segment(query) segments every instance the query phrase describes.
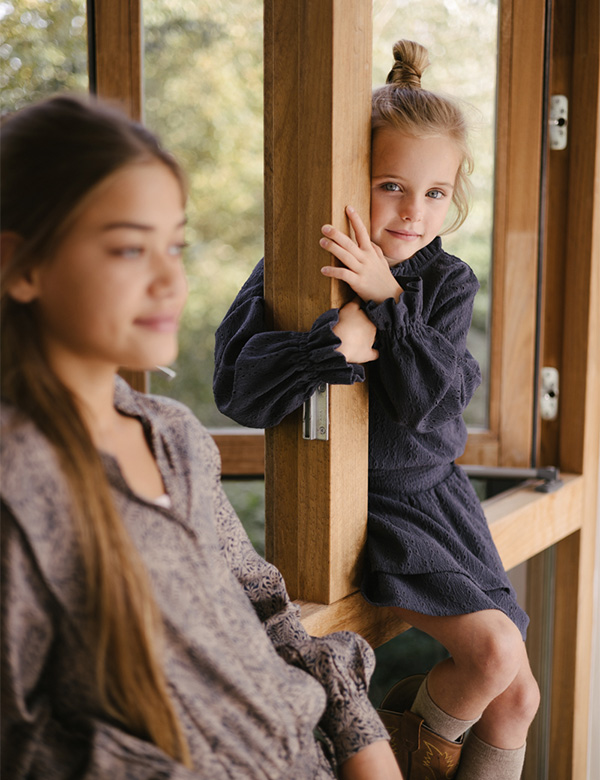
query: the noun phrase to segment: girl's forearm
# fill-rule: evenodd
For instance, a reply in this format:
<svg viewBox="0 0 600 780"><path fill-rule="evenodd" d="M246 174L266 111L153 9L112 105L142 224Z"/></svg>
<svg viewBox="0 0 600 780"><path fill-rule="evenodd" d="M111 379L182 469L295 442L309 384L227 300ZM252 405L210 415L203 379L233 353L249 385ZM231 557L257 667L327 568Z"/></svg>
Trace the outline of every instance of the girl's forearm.
<svg viewBox="0 0 600 780"><path fill-rule="evenodd" d="M339 770L339 780L376 780L403 780L400 770L389 743L385 740L380 740L368 746L354 755L342 764Z"/></svg>

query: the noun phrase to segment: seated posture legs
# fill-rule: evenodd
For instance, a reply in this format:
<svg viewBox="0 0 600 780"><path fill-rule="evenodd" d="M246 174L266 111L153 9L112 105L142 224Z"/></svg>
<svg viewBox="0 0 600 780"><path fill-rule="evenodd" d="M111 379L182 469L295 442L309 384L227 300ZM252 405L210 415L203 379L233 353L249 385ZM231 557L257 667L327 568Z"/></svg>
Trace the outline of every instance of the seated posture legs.
<svg viewBox="0 0 600 780"><path fill-rule="evenodd" d="M411 708L428 729L450 742L459 741L467 729L471 729L465 741L456 780L518 780L522 770L527 732L539 705L539 690L530 668L523 640L517 626L500 610L489 610L448 617L433 617L398 609L403 619L432 636L446 647L451 656L434 667L421 684ZM415 769L407 779L431 776L426 774L417 775Z"/></svg>

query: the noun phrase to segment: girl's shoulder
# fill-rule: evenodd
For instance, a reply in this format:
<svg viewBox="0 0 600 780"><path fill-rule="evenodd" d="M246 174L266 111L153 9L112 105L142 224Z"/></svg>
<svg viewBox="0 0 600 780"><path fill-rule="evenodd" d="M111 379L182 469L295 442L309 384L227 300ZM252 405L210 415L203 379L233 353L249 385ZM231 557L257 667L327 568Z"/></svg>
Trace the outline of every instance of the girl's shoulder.
<svg viewBox="0 0 600 780"><path fill-rule="evenodd" d="M447 252L442 247L438 238L437 252L432 253L431 262L424 267L423 277L428 285L432 283L439 288L443 287L453 295L461 292L469 296L473 295L479 290L480 284L473 270L468 263L458 257Z"/></svg>

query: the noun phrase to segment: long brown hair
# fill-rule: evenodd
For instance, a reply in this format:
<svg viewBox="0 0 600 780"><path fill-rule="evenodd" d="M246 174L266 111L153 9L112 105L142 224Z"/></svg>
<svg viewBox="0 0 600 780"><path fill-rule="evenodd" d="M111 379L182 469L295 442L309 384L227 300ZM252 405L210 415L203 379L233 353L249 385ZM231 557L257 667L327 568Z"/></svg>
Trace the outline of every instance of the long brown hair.
<svg viewBox="0 0 600 780"><path fill-rule="evenodd" d="M89 604L94 630L95 669L100 699L108 712L135 734L150 740L174 758L191 767L188 746L169 695L161 660L162 622L145 568L115 508L102 462L72 394L51 370L43 351L36 303L17 303L7 292L12 282L54 255L85 198L109 176L129 164L158 159L174 173L184 190L182 174L175 161L146 129L99 102L68 96L58 96L18 111L2 123L1 163L2 167L1 218L2 230L19 236L17 247L2 271L1 309L2 397L28 416L55 447L72 493L74 519L86 567Z"/></svg>
<svg viewBox="0 0 600 780"><path fill-rule="evenodd" d="M453 201L457 216L443 232L447 233L457 229L467 217L469 205L469 176L473 168L473 161L468 141L468 124L464 113L456 101L446 96L426 90L421 87L421 76L429 64L427 49L417 43L406 40L399 40L393 46L394 64L387 78L386 85L374 90L372 98L372 133L385 126L410 136L419 137L446 135L454 141L461 157L454 188Z"/></svg>

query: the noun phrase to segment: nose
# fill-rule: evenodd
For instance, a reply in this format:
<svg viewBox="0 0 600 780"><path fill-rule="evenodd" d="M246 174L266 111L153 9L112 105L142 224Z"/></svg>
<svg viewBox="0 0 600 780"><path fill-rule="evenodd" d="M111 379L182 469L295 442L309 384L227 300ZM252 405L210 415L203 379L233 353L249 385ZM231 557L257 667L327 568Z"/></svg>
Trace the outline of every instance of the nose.
<svg viewBox="0 0 600 780"><path fill-rule="evenodd" d="M168 251L162 252L154 252L153 271L151 285L151 289L153 294L159 297L175 297L186 294L187 289L187 282L181 257L172 255Z"/></svg>
<svg viewBox="0 0 600 780"><path fill-rule="evenodd" d="M422 211L416 197L410 195L409 197L403 198L400 209L400 215L402 220L411 223L420 221L422 217Z"/></svg>

